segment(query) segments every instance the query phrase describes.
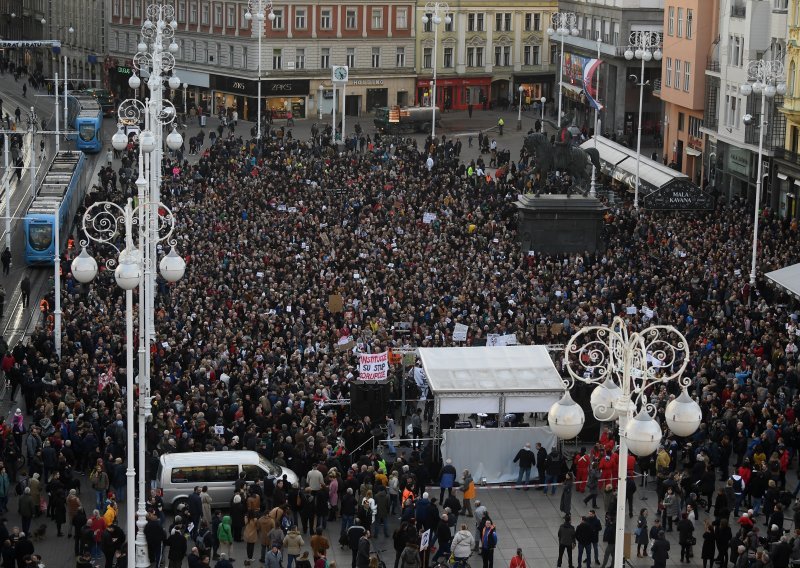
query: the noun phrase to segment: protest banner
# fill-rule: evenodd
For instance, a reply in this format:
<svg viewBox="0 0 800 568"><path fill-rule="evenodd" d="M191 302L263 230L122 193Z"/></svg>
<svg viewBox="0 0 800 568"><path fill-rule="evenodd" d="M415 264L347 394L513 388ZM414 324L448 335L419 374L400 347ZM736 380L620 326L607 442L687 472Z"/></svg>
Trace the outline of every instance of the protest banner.
<svg viewBox="0 0 800 568"><path fill-rule="evenodd" d="M363 353L359 355L359 375L358 380L365 381L375 381L386 380L388 377L388 369L389 367L388 352L374 354L365 354Z"/></svg>

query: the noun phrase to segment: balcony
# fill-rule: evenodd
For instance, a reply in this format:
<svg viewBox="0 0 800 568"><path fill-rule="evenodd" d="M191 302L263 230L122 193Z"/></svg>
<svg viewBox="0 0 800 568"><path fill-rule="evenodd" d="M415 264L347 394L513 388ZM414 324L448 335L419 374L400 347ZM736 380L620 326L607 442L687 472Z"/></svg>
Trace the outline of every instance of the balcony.
<svg viewBox="0 0 800 568"><path fill-rule="evenodd" d="M746 6L742 5L735 5L731 7L730 16L736 18L746 18Z"/></svg>
<svg viewBox="0 0 800 568"><path fill-rule="evenodd" d="M708 71L720 73L720 61L712 58L708 58L707 61L706 70Z"/></svg>

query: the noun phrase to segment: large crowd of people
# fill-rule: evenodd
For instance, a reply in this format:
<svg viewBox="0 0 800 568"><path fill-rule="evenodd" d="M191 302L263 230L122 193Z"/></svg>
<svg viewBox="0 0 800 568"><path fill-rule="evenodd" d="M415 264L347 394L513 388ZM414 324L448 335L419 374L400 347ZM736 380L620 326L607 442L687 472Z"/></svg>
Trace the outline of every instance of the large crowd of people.
<svg viewBox="0 0 800 568"><path fill-rule="evenodd" d="M798 324L793 302L779 290L748 284L750 209L736 202L710 212L673 214L616 207L606 213L606 252L551 256L521 252L516 236L516 197L533 187L525 153L493 176L483 163L462 163L459 144L445 138L419 145L378 137L347 152L333 151L323 134L301 141L281 131L260 143L232 134L218 136L210 146L195 138L196 163L165 157L162 196L177 215L178 249L187 261L186 277L173 285L159 279L155 341L152 346L152 418L142 441L150 457L146 477L153 480L160 454L203 450L252 449L296 472L302 481L298 488L268 479L254 489L238 483L224 515L205 507L201 486L189 506L168 523L157 493L152 496L146 532L153 563L165 544L170 567L200 568L219 557L219 568L230 568L230 542L246 541L248 561L326 568L325 524L341 518L341 543L353 549L353 568L370 566L370 535L393 530L396 566L418 567L420 528L432 528L443 549L450 533L460 554L477 546L488 568L497 538L488 511L475 502L476 527L455 525L465 495L457 493L438 505L425 491L440 480L429 453L414 451L382 456L356 449L388 409L361 418L332 403L348 397L358 352L381 352L395 345L450 346L455 323L468 324L468 344L478 344L490 334L515 334L521 344L562 343L581 326L607 323L620 314L635 328L661 322L675 325L690 340L692 389L704 411L704 423L690 441L667 437L657 457L639 460L633 471L657 477L659 500L649 512L681 534L681 560L691 558L693 541L702 542L702 558L728 565L786 568L790 559L800 559L800 540L785 536L793 501L783 501L787 475L800 442L796 360ZM62 358L58 361L47 320L29 340L5 353L1 366L25 400L11 424L4 424L0 503L16 500L27 534L40 506L75 539L77 565L105 555L107 568L124 552L125 535L116 521L119 500L130 506L133 496L124 495L126 429L121 392L125 384L124 296L108 270L87 286L74 282L64 261ZM602 541L612 546L615 480L603 475L603 461L614 457L613 433L568 469L558 455L528 464L559 478L571 468L566 486L601 494L607 510ZM762 272L797 262L797 224L763 212L758 264ZM110 167L101 171L100 186L86 200L121 200L132 191L123 170L136 171L136 147L123 151L119 178ZM561 499L566 522L557 539L569 556L575 538L588 559L601 531L598 518L585 519L571 531L571 502ZM648 526L647 510L640 511L635 539L642 553L664 534ZM689 531L699 519L698 509L715 510L704 531ZM93 495L76 495L81 473L89 474ZM666 388L654 394L661 409L675 392ZM0 526L0 541L15 547L18 538ZM651 548L657 566L664 552L662 544ZM310 557L297 526L310 534ZM395 334L397 322L408 322L408 334ZM456 477L470 488L469 471Z"/></svg>

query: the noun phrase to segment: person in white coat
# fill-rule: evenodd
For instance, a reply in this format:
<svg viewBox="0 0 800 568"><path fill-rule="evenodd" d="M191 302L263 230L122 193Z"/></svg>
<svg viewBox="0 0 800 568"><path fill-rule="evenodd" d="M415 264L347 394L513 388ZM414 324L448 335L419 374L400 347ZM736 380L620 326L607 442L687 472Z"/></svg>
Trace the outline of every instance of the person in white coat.
<svg viewBox="0 0 800 568"><path fill-rule="evenodd" d="M475 543L474 535L467 529L467 524L462 524L460 528L454 536L451 542L451 552L457 563L464 563L470 556Z"/></svg>

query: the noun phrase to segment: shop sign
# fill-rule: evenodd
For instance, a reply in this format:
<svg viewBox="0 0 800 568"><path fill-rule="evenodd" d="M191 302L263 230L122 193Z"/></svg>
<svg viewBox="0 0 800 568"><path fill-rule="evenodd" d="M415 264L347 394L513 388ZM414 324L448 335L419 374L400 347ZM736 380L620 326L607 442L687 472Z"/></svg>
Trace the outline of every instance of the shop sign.
<svg viewBox="0 0 800 568"><path fill-rule="evenodd" d="M257 96L258 92L258 81L248 80L239 78L216 75L211 75L210 88L218 91L249 96ZM309 80L290 80L262 80L262 96L283 96L308 95L309 91Z"/></svg>
<svg viewBox="0 0 800 568"><path fill-rule="evenodd" d="M273 81L266 81L262 83L262 90L269 96L281 96L300 95L305 96L309 94L309 80L277 80Z"/></svg>
<svg viewBox="0 0 800 568"><path fill-rule="evenodd" d="M384 85L384 79L352 79L351 84L355 86L376 85Z"/></svg>
<svg viewBox="0 0 800 568"><path fill-rule="evenodd" d="M749 176L749 150L738 148L731 146L728 153L728 169L730 172L738 174L745 177L745 178Z"/></svg>
<svg viewBox="0 0 800 568"><path fill-rule="evenodd" d="M670 210L675 211L698 210L707 210L713 208L713 200L711 196L687 179L679 179L643 197L643 205L646 209L655 210Z"/></svg>
<svg viewBox="0 0 800 568"><path fill-rule="evenodd" d="M132 71L130 67L126 66L117 66L115 71L119 74L124 75L131 75Z"/></svg>

